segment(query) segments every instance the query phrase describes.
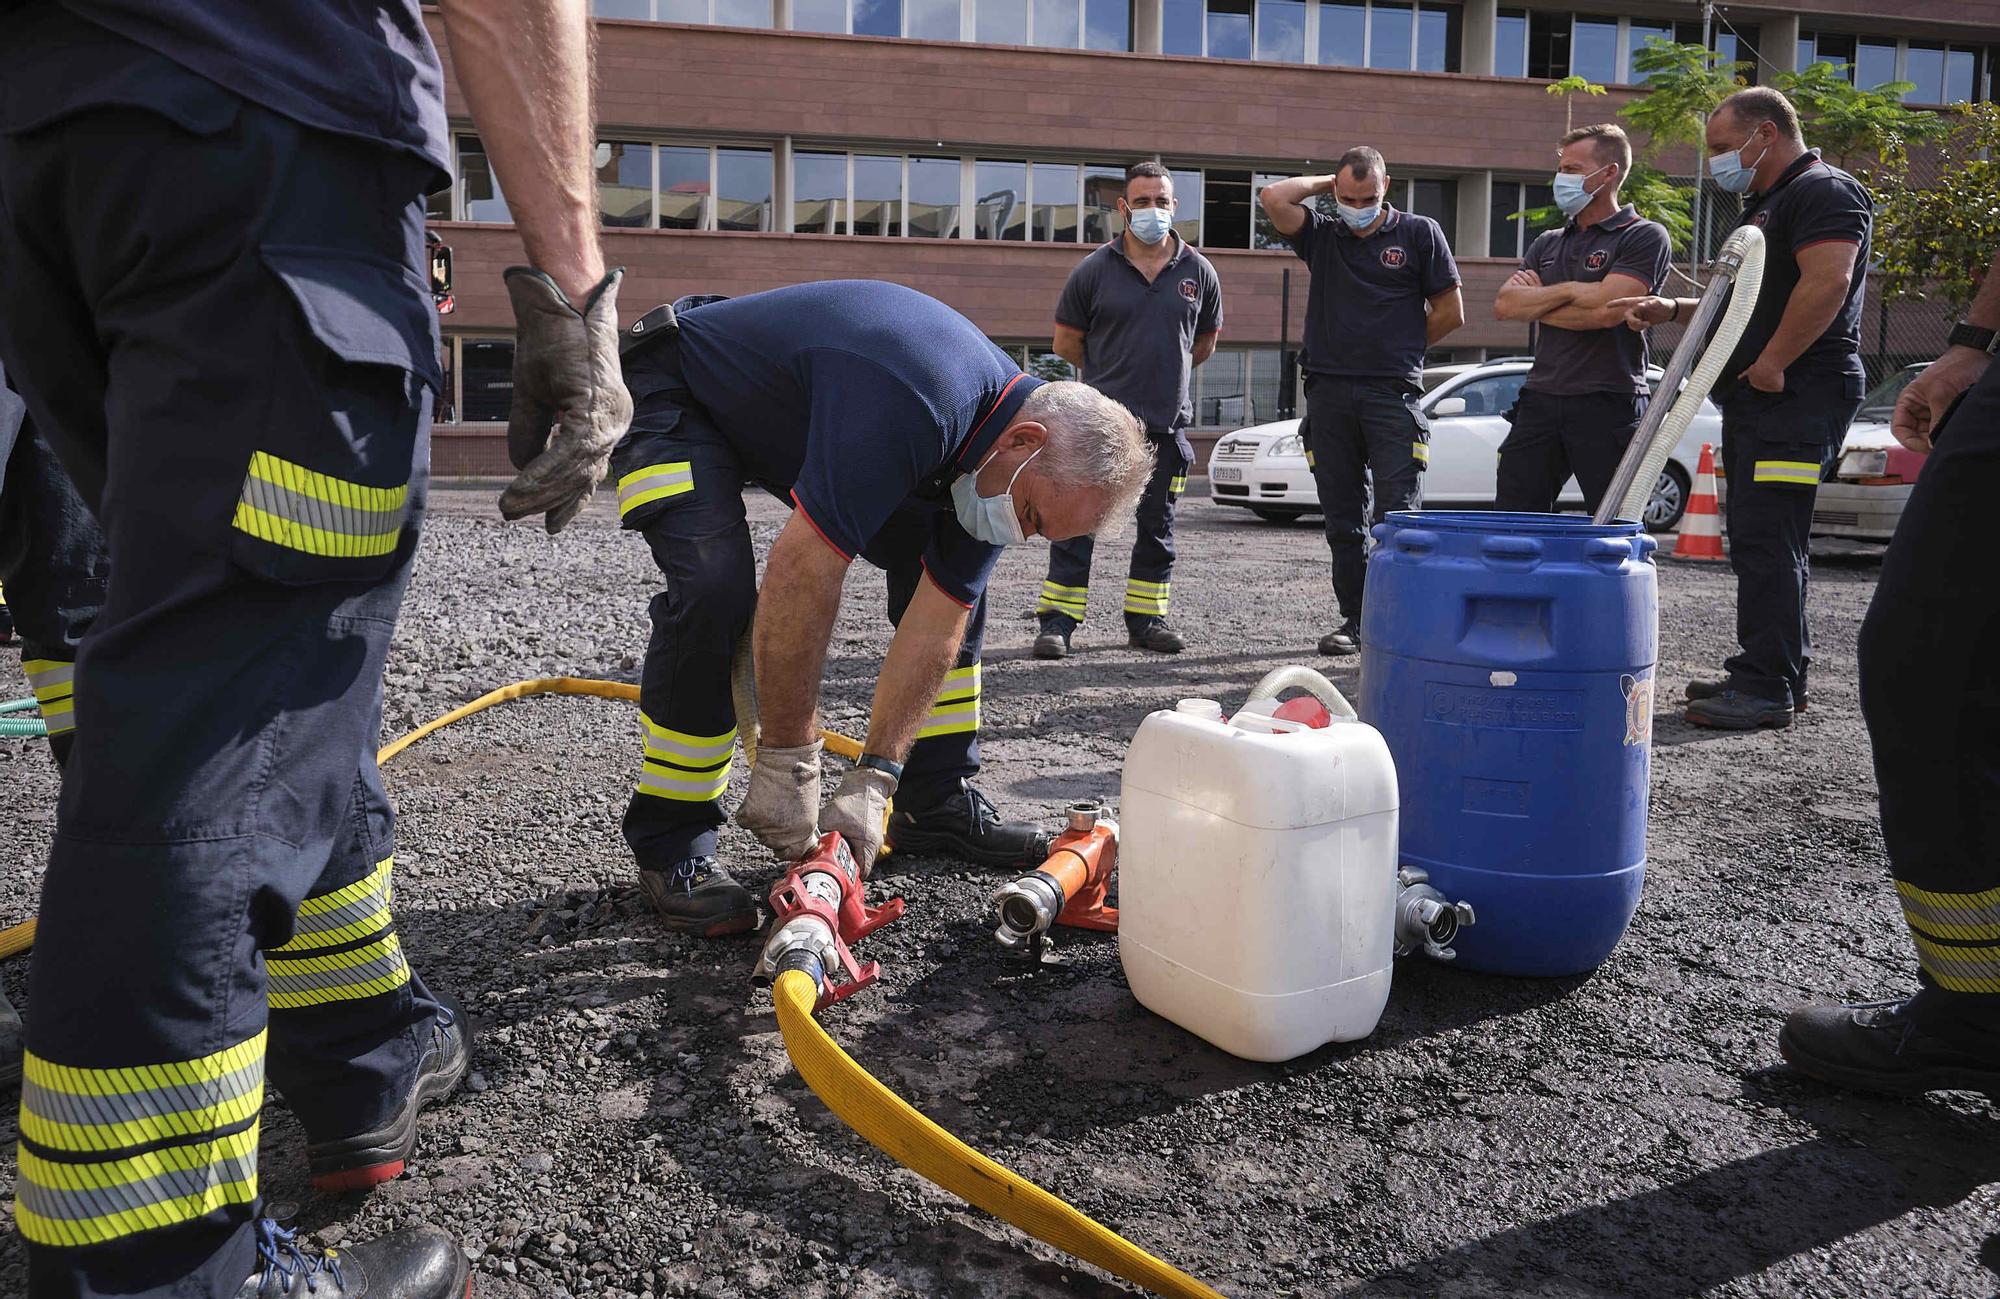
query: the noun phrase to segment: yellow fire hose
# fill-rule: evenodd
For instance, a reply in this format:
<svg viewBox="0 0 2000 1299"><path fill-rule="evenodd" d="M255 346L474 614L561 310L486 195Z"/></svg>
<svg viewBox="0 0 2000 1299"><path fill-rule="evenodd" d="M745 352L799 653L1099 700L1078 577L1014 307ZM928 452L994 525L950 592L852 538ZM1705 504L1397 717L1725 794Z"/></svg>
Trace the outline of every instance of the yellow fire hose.
<svg viewBox="0 0 2000 1299"><path fill-rule="evenodd" d="M1145 1252L1044 1189L972 1149L890 1091L843 1051L813 1016L819 990L809 974L787 970L774 983L773 997L785 1046L800 1075L833 1113L888 1156L979 1208L1080 1259L1170 1299L1223 1299L1219 1292ZM636 701L640 693L636 685L597 679L560 677L526 680L493 690L403 735L378 751L378 765L384 764L424 737L500 702L544 694L578 695ZM0 959L26 950L34 943L35 920L0 931ZM821 730L826 749L851 760L860 758L861 745L848 737ZM738 695L743 718L754 718L754 701L744 700L739 672ZM746 747L754 747L755 722L744 726Z"/></svg>
<svg viewBox="0 0 2000 1299"><path fill-rule="evenodd" d="M837 1117L889 1156L954 1194L1057 1248L1158 1294L1183 1299L1223 1299L1219 1292L1145 1252L1052 1194L969 1147L901 1099L862 1068L836 1044L812 1014L819 991L811 975L793 969L779 974L772 995L785 1045L802 1078Z"/></svg>

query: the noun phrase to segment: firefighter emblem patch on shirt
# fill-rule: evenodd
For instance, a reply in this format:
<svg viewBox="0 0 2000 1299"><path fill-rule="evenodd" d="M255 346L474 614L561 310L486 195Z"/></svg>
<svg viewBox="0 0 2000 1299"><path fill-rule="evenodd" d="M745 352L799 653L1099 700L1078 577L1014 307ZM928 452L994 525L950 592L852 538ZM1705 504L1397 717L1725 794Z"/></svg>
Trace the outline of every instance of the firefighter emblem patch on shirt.
<svg viewBox="0 0 2000 1299"><path fill-rule="evenodd" d="M1380 256L1381 265L1393 269L1402 267L1407 259L1406 250L1400 247L1391 247L1383 251Z"/></svg>
<svg viewBox="0 0 2000 1299"><path fill-rule="evenodd" d="M1586 269L1594 271L1603 269L1608 262L1609 256L1608 250L1599 250L1591 251L1586 260Z"/></svg>
<svg viewBox="0 0 2000 1299"><path fill-rule="evenodd" d="M1197 300L1199 293L1199 288L1196 280L1192 278L1184 278L1179 283L1179 293L1186 300L1192 302Z"/></svg>
<svg viewBox="0 0 2000 1299"><path fill-rule="evenodd" d="M1751 220L1754 225L1761 228L1766 225L1768 218L1768 211L1760 210L1752 215Z"/></svg>

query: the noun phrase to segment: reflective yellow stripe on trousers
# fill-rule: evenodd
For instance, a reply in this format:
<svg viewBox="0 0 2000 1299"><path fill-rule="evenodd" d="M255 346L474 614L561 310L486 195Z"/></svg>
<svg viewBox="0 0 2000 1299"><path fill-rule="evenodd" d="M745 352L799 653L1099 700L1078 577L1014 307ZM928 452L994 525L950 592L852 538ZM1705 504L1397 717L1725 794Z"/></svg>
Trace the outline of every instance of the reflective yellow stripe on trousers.
<svg viewBox="0 0 2000 1299"><path fill-rule="evenodd" d="M691 462L668 462L643 467L620 477L618 484L618 500L621 519L634 510L650 502L693 492L694 484Z"/></svg>
<svg viewBox="0 0 2000 1299"><path fill-rule="evenodd" d="M1820 481L1821 467L1817 462L1771 460L1758 460L1753 463L1753 481L1757 483L1814 486Z"/></svg>
<svg viewBox="0 0 2000 1299"><path fill-rule="evenodd" d="M391 905L393 858L384 858L368 876L327 893L305 899L296 917L293 937L287 943L266 953L269 1006L275 1011L361 999L393 991L409 982L410 970L393 925Z"/></svg>
<svg viewBox="0 0 2000 1299"><path fill-rule="evenodd" d="M1124 613L1165 617L1169 610L1170 598L1170 583L1145 581L1128 577L1124 606Z"/></svg>
<svg viewBox="0 0 2000 1299"><path fill-rule="evenodd" d="M1035 610L1038 613L1059 612L1079 622L1084 621L1088 600L1088 586L1074 587L1061 585L1045 578Z"/></svg>
<svg viewBox="0 0 2000 1299"><path fill-rule="evenodd" d="M1942 988L1955 992L2000 994L2000 887L1966 894L1925 890L1903 881L1896 884L1907 922L1912 930L1922 968Z"/></svg>
<svg viewBox="0 0 2000 1299"><path fill-rule="evenodd" d="M63 1066L29 1053L24 1057L16 1221L23 1238L36 1244L71 1247L94 1244L195 1219L222 1207L253 1202L257 1192L255 1159L264 1087L265 1034L261 1034L199 1059L102 1069Z"/></svg>
<svg viewBox="0 0 2000 1299"><path fill-rule="evenodd" d="M918 732L918 739L978 731L981 685L980 663L976 662L948 673L934 706L925 718Z"/></svg>
<svg viewBox="0 0 2000 1299"><path fill-rule="evenodd" d="M41 716L51 736L74 730L73 692L75 664L69 662L37 659L24 661L22 666L38 704Z"/></svg>
<svg viewBox="0 0 2000 1299"><path fill-rule="evenodd" d="M737 728L733 727L720 735L702 736L674 730L658 724L642 711L640 716L644 738L644 756L637 790L642 794L683 802L705 802L719 799L726 790L733 765Z"/></svg>
<svg viewBox="0 0 2000 1299"><path fill-rule="evenodd" d="M380 557L395 550L409 514L408 483L392 488L369 487L323 474L258 450L253 454L232 522L238 530L273 544L312 555L336 558Z"/></svg>

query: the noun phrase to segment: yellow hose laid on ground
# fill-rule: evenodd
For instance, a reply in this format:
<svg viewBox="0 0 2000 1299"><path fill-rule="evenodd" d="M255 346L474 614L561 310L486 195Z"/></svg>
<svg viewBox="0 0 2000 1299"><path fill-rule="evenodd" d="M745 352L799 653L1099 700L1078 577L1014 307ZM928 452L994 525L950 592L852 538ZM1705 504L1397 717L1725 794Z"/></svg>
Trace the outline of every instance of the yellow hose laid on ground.
<svg viewBox="0 0 2000 1299"><path fill-rule="evenodd" d="M628 683L596 679L557 677L525 680L489 692L422 725L389 743L377 752L378 765L383 765L418 741L443 728L501 702L543 694L591 696L637 702L640 688ZM32 919L0 931L0 960L24 952L33 946L37 922ZM826 749L853 762L861 757L862 745L848 737L828 731L820 731Z"/></svg>
<svg viewBox="0 0 2000 1299"><path fill-rule="evenodd" d="M833 1113L893 1159L985 1211L1074 1256L1154 1292L1175 1299L1223 1299L1217 1291L1151 1255L1047 1191L968 1146L923 1115L866 1072L834 1042L812 1014L820 991L810 973L787 969L773 983L773 997L785 1046L801 1076Z"/></svg>

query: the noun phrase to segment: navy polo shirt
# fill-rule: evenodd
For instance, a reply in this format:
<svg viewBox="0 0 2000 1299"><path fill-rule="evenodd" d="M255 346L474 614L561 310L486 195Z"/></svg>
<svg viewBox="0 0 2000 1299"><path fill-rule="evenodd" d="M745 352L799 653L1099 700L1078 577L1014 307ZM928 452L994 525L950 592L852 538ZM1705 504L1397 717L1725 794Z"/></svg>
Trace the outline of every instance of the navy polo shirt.
<svg viewBox="0 0 2000 1299"><path fill-rule="evenodd" d="M1460 275L1440 226L1432 219L1390 208L1384 221L1368 236L1357 236L1340 221L1307 207L1305 224L1288 242L1311 269L1302 365L1312 373L1353 377L1390 377L1420 386L1427 341L1427 300L1460 284Z"/></svg>
<svg viewBox="0 0 2000 1299"><path fill-rule="evenodd" d="M680 316L678 348L682 372L689 389L743 460L746 476L792 502L830 547L851 560L900 510L920 511L932 522L923 565L936 587L969 608L978 598L1002 549L973 539L957 522L948 490L953 479L976 470L1029 394L1040 386L961 314L914 289L878 281L822 281L704 304Z"/></svg>
<svg viewBox="0 0 2000 1299"><path fill-rule="evenodd" d="M379 143L423 158L435 166L439 183L448 182L450 165L442 70L415 0L373 0L369 3L286 3L270 0L61 0L61 7L102 32L113 33L259 105L309 127ZM48 18L50 6L27 6L0 22L0 50L30 39L67 39ZM88 81L98 96L85 103L149 102L114 94L123 61L115 54L92 67ZM25 68L36 67L36 55L27 51Z"/></svg>
<svg viewBox="0 0 2000 1299"><path fill-rule="evenodd" d="M1219 279L1210 261L1174 234L1175 254L1151 281L1125 254L1122 235L1092 251L1070 274L1056 308L1056 322L1085 333L1083 381L1132 410L1152 433L1177 433L1193 421L1190 395L1191 355L1196 337L1219 331L1223 318Z"/></svg>
<svg viewBox="0 0 2000 1299"><path fill-rule="evenodd" d="M1612 273L1627 276L1643 284L1640 293L1655 294L1664 283L1671 257L1670 239L1663 225L1639 217L1628 204L1608 218L1586 228L1574 221L1536 237L1522 260L1522 268L1536 272L1544 286L1572 282L1599 283ZM1573 330L1545 323L1539 325L1534 366L1523 389L1561 396L1603 392L1647 393L1645 334L1620 324L1601 329Z"/></svg>
<svg viewBox="0 0 2000 1299"><path fill-rule="evenodd" d="M1816 150L1809 151L1784 171L1768 192L1748 196L1739 225L1758 226L1766 242L1761 292L1749 323L1724 372L1718 392L1734 387L1772 338L1801 278L1796 253L1820 243L1839 242L1856 245L1854 272L1841 308L1827 328L1786 370L1787 389L1794 389L1801 380L1824 382L1839 377L1857 398L1866 382L1860 355L1861 319L1868 263L1871 259L1872 201L1864 187L1850 174L1823 161Z"/></svg>

